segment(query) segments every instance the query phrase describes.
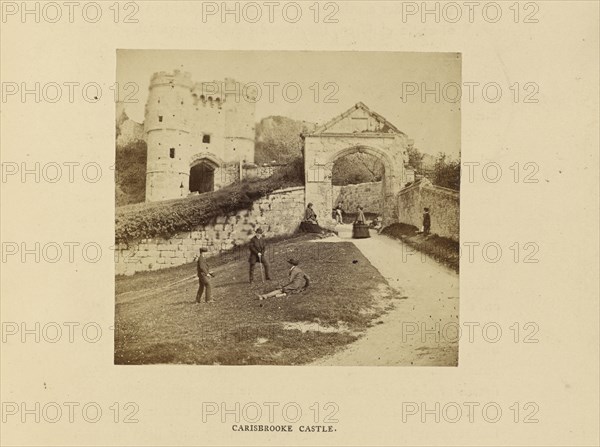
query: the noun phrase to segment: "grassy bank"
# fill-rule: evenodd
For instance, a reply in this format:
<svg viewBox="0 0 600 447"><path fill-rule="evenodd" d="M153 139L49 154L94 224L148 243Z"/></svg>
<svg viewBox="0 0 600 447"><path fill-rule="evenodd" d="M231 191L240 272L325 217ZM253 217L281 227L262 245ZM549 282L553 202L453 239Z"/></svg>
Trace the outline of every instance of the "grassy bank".
<svg viewBox="0 0 600 447"><path fill-rule="evenodd" d="M459 243L448 238L438 236L434 234L427 236L418 233L417 227L408 224L396 223L384 228L381 233L397 239L401 239L403 242L419 251L424 253L454 270L459 273L460 250Z"/></svg>
<svg viewBox="0 0 600 447"><path fill-rule="evenodd" d="M117 207L115 218L115 243L123 243L135 241L146 238L168 238L179 232L190 231L200 225L208 224L217 217L231 214L244 209L250 209L255 201L278 189L295 186L301 186L303 182L303 168L298 162L289 165L271 177L263 179L251 179L242 181L216 191L180 199L156 202L140 203Z"/></svg>
<svg viewBox="0 0 600 447"><path fill-rule="evenodd" d="M194 263L162 271L117 278L115 352L115 364L151 364L156 363L249 365L258 364L274 364L281 365L302 364L331 353L353 341L391 304L394 294L384 279L352 243L311 242L312 236L305 235L274 244L270 256L273 281L261 283L258 268L255 274L257 281L251 286L248 282L248 257L233 258L228 254L208 259L215 273L213 295L217 301L213 304L194 304L197 285ZM290 257L299 258L302 268L312 279L308 291L285 298L274 298L263 301L257 300L256 294L272 290L286 279L289 265L286 261Z"/></svg>

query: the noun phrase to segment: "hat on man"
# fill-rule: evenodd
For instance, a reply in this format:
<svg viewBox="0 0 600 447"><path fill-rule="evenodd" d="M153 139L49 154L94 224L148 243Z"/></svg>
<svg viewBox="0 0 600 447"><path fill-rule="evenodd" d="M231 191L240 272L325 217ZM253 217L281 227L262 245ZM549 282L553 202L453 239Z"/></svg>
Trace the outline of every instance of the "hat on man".
<svg viewBox="0 0 600 447"><path fill-rule="evenodd" d="M263 232L262 228L258 228L256 231L257 234L263 234Z"/></svg>
<svg viewBox="0 0 600 447"><path fill-rule="evenodd" d="M205 253L209 251L207 248L203 247L199 249L200 254L201 253Z"/></svg>
<svg viewBox="0 0 600 447"><path fill-rule="evenodd" d="M425 212L429 212L429 208L427 207L425 207L424 210Z"/></svg>
<svg viewBox="0 0 600 447"><path fill-rule="evenodd" d="M296 266L300 263L299 262L297 259L291 258L290 258L287 262L292 265Z"/></svg>

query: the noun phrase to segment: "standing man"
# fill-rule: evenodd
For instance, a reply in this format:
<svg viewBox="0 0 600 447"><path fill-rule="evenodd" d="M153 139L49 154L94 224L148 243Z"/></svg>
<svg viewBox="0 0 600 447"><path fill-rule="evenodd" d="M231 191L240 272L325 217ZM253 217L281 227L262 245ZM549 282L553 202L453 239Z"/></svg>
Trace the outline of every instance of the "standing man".
<svg viewBox="0 0 600 447"><path fill-rule="evenodd" d="M270 267L266 258L266 243L263 237L263 229L258 228L254 237L250 241L249 247L250 251L249 264L249 282L252 283L256 263L260 263L264 269L266 280L271 280L269 272Z"/></svg>
<svg viewBox="0 0 600 447"><path fill-rule="evenodd" d="M199 248L199 255L197 263L197 272L199 280L199 287L196 298L196 303L201 303L203 294L205 291L205 301L208 303L213 303L214 301L212 298L212 288L211 279L213 276L212 270L211 272L206 260L203 256L203 253L209 251L205 248Z"/></svg>
<svg viewBox="0 0 600 447"><path fill-rule="evenodd" d="M430 231L431 222L431 218L429 212L429 208L425 207L424 209L423 220L423 232L425 236L429 235Z"/></svg>

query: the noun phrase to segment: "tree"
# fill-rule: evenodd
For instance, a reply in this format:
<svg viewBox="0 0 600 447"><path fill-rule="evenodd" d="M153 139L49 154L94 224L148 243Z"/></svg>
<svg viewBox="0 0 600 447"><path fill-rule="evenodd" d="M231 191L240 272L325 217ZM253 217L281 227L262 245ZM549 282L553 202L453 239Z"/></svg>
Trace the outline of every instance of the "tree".
<svg viewBox="0 0 600 447"><path fill-rule="evenodd" d="M436 185L456 190L460 190L460 161L450 159L445 153L439 152L435 162L432 182Z"/></svg>
<svg viewBox="0 0 600 447"><path fill-rule="evenodd" d="M281 164L286 164L292 162L298 158L302 158L302 150L303 142L300 134L314 129L315 124L301 121L297 121L283 116L272 116L263 119L256 125L255 134L255 162L259 164L275 161Z"/></svg>
<svg viewBox="0 0 600 447"><path fill-rule="evenodd" d="M415 174L423 174L422 170L423 170L422 162L425 155L420 152L418 148L411 145L407 148L408 159L409 158L408 164L415 169Z"/></svg>
<svg viewBox="0 0 600 447"><path fill-rule="evenodd" d="M374 182L381 181L385 172L384 167L380 160L376 157L368 154L360 153L355 153L340 158L334 162L332 170L332 184L341 186L351 184L356 184L368 182Z"/></svg>
<svg viewBox="0 0 600 447"><path fill-rule="evenodd" d="M145 198L146 174L146 162L147 146L145 141L141 140L136 140L122 147L117 146L115 162L115 198L117 206L133 203L143 202Z"/></svg>

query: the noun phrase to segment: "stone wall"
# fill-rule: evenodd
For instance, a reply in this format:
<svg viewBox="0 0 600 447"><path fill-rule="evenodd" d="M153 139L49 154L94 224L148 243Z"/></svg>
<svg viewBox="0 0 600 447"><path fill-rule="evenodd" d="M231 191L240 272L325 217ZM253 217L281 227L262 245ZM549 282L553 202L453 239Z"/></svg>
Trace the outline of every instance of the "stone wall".
<svg viewBox="0 0 600 447"><path fill-rule="evenodd" d="M270 177L276 173L277 171L286 166L287 165L277 165L273 164L263 165L254 165L248 164L244 166L244 170L243 174L244 178L266 178Z"/></svg>
<svg viewBox="0 0 600 447"><path fill-rule="evenodd" d="M359 205L363 206L364 212L370 213L381 214L383 205L382 182L369 182L365 183L341 186L333 186L333 200L334 206L341 205L344 213L356 213Z"/></svg>
<svg viewBox="0 0 600 447"><path fill-rule="evenodd" d="M423 208L427 207L430 209L431 221L431 233L458 241L459 237L460 215L460 205L459 192L445 188L432 185L427 179L423 179L399 192L398 197L398 221L421 228L423 216Z"/></svg>
<svg viewBox="0 0 600 447"><path fill-rule="evenodd" d="M251 210L243 210L231 215L218 217L211 224L200 226L189 232L178 233L169 239L145 239L137 243L123 244L118 246L115 255L116 275L131 275L140 271L157 270L193 262L201 246L208 249L207 257L225 250L231 250L246 244L253 235L256 228L261 227L265 232L267 238L294 234L303 216L305 199L303 186L278 190L255 202Z"/></svg>

